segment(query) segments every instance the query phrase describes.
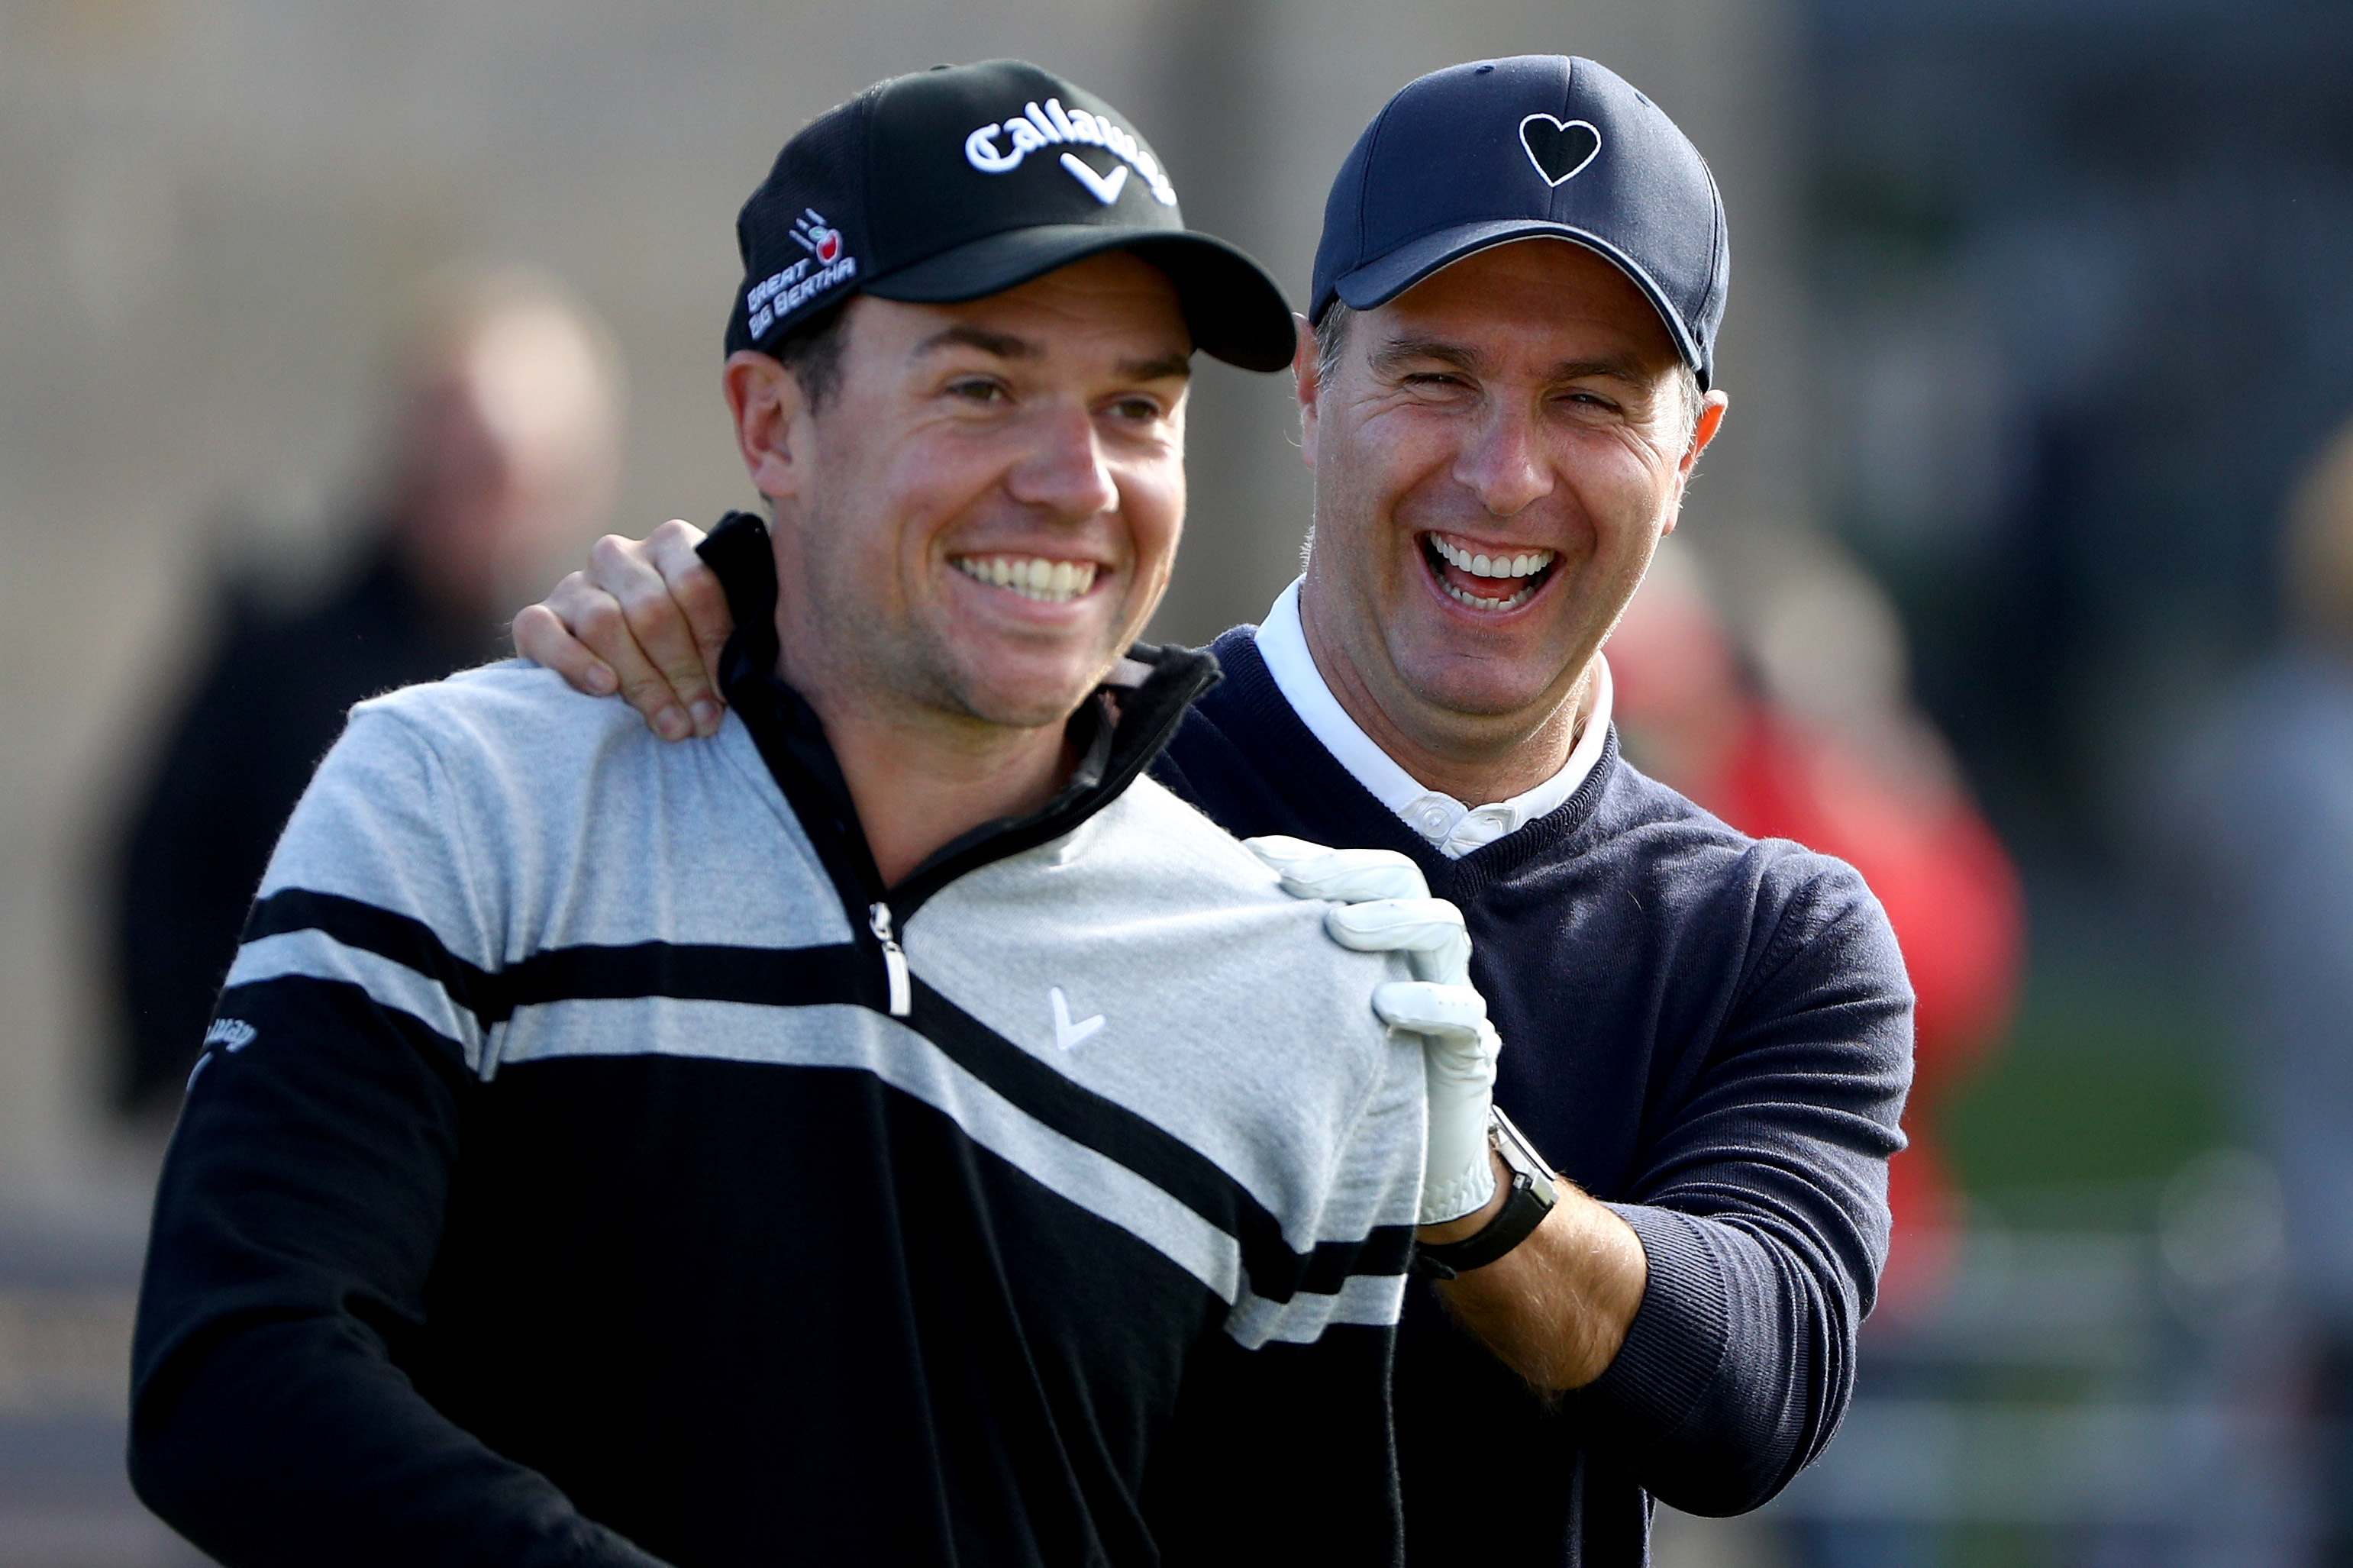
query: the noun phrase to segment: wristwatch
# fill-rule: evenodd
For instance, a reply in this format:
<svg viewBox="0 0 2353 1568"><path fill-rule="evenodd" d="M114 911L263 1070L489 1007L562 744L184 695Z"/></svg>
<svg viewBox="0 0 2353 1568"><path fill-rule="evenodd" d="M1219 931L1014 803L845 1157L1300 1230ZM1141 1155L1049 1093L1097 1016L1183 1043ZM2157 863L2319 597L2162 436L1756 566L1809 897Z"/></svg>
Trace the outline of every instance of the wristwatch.
<svg viewBox="0 0 2353 1568"><path fill-rule="evenodd" d="M1499 1107L1490 1106L1489 1143L1510 1172L1510 1194L1494 1218L1474 1235L1451 1243L1417 1245L1414 1271L1437 1279L1451 1279L1461 1273L1488 1265L1506 1255L1534 1231L1558 1201L1552 1173L1532 1144Z"/></svg>

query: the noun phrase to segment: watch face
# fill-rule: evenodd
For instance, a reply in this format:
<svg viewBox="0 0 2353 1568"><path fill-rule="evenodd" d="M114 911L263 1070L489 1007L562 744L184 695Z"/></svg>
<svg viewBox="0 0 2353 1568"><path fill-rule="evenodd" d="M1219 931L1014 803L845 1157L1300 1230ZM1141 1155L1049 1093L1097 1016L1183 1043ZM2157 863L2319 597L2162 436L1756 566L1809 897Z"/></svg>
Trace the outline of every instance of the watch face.
<svg viewBox="0 0 2353 1568"><path fill-rule="evenodd" d="M1492 1108L1491 1133L1494 1146L1508 1168L1527 1177L1533 1189L1547 1207L1557 1200L1551 1169L1524 1134L1500 1108Z"/></svg>

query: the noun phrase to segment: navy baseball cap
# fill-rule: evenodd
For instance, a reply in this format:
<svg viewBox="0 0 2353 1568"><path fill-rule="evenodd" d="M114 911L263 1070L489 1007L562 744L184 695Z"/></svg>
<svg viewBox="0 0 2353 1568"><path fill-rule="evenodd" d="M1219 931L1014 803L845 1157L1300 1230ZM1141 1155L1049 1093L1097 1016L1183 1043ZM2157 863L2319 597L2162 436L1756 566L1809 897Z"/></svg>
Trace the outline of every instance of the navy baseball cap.
<svg viewBox="0 0 2353 1568"><path fill-rule="evenodd" d="M904 302L948 303L985 298L1103 251L1130 250L1164 271L1176 286L1197 349L1244 368L1271 372L1290 365L1294 339L1293 319L1278 286L1252 258L1223 240L1186 229L1175 189L1158 158L1117 111L1087 91L1026 62L1004 60L929 70L881 82L812 121L786 144L767 178L743 207L736 228L745 275L733 300L724 342L727 352L771 347L796 326L858 291Z"/></svg>
<svg viewBox="0 0 2353 1568"><path fill-rule="evenodd" d="M1353 147L1331 190L1314 269L1310 317L1319 321L1336 299L1356 310L1376 309L1440 268L1478 250L1546 235L1581 243L1620 267L1654 305L1703 389L1711 384L1715 338L1725 307L1729 265L1725 212L1705 161L1662 110L1616 74L1583 57L1523 56L1457 66L1419 78L1394 96Z"/></svg>

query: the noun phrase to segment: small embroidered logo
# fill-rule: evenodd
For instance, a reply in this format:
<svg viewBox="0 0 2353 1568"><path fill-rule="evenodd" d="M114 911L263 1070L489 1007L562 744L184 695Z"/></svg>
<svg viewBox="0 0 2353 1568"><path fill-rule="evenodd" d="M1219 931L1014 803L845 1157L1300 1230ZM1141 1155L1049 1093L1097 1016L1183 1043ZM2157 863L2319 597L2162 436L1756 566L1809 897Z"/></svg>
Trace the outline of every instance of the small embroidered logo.
<svg viewBox="0 0 2353 1568"><path fill-rule="evenodd" d="M1103 205L1110 205L1115 204L1128 176L1129 167L1124 163L1115 167L1108 179L1104 178L1072 153L1065 153L1060 155L1060 163L1082 184Z"/></svg>
<svg viewBox="0 0 2353 1568"><path fill-rule="evenodd" d="M846 240L816 209L805 207L803 216L794 220L792 237L808 255L750 288L745 296L749 331L755 340L766 332L777 318L789 314L815 297L856 276L857 258L845 254Z"/></svg>
<svg viewBox="0 0 2353 1568"><path fill-rule="evenodd" d="M1051 987L1050 993L1058 1047L1064 1051L1070 1050L1104 1027L1105 1018L1099 1014L1075 1023L1071 1018L1067 998L1061 987Z"/></svg>
<svg viewBox="0 0 2353 1568"><path fill-rule="evenodd" d="M204 1038L205 1046L220 1045L231 1052L242 1050L257 1037L258 1030L247 1021L231 1017L223 1017L212 1022Z"/></svg>
<svg viewBox="0 0 2353 1568"><path fill-rule="evenodd" d="M1579 173L1598 155L1601 141L1597 128L1584 121L1563 121L1548 114L1537 113L1525 117L1519 125L1520 141L1532 163L1549 186L1556 187Z"/></svg>
<svg viewBox="0 0 2353 1568"><path fill-rule="evenodd" d="M805 216L796 220L792 236L822 264L830 264L840 256L843 242L839 231L826 225L821 216L810 208L804 208Z"/></svg>

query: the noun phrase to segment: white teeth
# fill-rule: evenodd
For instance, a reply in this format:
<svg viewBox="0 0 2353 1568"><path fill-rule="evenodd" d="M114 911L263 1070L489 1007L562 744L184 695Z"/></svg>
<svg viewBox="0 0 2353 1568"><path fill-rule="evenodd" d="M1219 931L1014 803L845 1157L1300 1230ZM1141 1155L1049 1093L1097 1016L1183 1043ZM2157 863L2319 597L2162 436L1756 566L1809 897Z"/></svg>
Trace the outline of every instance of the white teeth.
<svg viewBox="0 0 2353 1568"><path fill-rule="evenodd" d="M1535 591L1535 585L1525 586L1504 599L1473 595L1450 583L1441 580L1440 585L1450 595L1466 605L1483 610L1494 611L1514 608L1527 600Z"/></svg>
<svg viewBox="0 0 2353 1568"><path fill-rule="evenodd" d="M1526 577L1543 570L1552 563L1556 553L1550 551L1539 551L1523 554L1490 556L1484 553L1475 553L1452 545L1440 535L1429 535L1430 542L1442 558L1458 568L1482 577L1504 578Z"/></svg>
<svg viewBox="0 0 2353 1568"><path fill-rule="evenodd" d="M978 582L1006 587L1026 598L1047 603L1066 603L1090 591L1098 571L1093 563L997 556L984 560L971 557L953 557L957 568Z"/></svg>

